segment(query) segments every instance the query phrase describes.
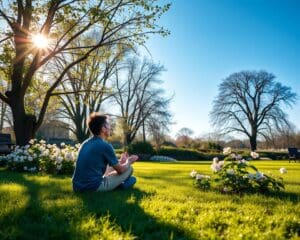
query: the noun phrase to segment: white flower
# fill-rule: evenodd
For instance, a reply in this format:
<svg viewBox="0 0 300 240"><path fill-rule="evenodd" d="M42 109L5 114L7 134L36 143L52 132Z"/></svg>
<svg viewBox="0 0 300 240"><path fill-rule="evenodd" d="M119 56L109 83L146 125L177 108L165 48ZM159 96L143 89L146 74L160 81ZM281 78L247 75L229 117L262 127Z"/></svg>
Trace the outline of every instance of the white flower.
<svg viewBox="0 0 300 240"><path fill-rule="evenodd" d="M225 162L223 161L219 161L218 164L222 169L222 165L223 166Z"/></svg>
<svg viewBox="0 0 300 240"><path fill-rule="evenodd" d="M35 139L31 139L29 142L30 144L34 144L35 143Z"/></svg>
<svg viewBox="0 0 300 240"><path fill-rule="evenodd" d="M218 157L214 157L213 159L213 163L216 164L220 161L219 160Z"/></svg>
<svg viewBox="0 0 300 240"><path fill-rule="evenodd" d="M212 163L211 168L214 172L217 172L221 170L221 166L218 164L213 164Z"/></svg>
<svg viewBox="0 0 300 240"><path fill-rule="evenodd" d="M45 150L43 150L45 151L41 153L41 156L49 156L49 150L47 149Z"/></svg>
<svg viewBox="0 0 300 240"><path fill-rule="evenodd" d="M57 166L57 170L61 170L62 166L63 165L59 164Z"/></svg>
<svg viewBox="0 0 300 240"><path fill-rule="evenodd" d="M231 147L227 147L223 149L223 154L225 155L229 155L231 152Z"/></svg>
<svg viewBox="0 0 300 240"><path fill-rule="evenodd" d="M241 160L242 159L242 155L238 154L236 155L236 159Z"/></svg>
<svg viewBox="0 0 300 240"><path fill-rule="evenodd" d="M229 189L226 187L224 187L223 190L225 192L229 192Z"/></svg>
<svg viewBox="0 0 300 240"><path fill-rule="evenodd" d="M40 142L39 140L40 144L45 144L47 142L44 140L40 140Z"/></svg>
<svg viewBox="0 0 300 240"><path fill-rule="evenodd" d="M27 166L25 166L23 167L24 171L27 171L28 167L27 169Z"/></svg>
<svg viewBox="0 0 300 240"><path fill-rule="evenodd" d="M31 161L29 162L33 161L33 157L29 156L28 157L28 161Z"/></svg>
<svg viewBox="0 0 300 240"><path fill-rule="evenodd" d="M288 173L287 172L286 168L282 167L279 169L279 172L282 174Z"/></svg>
<svg viewBox="0 0 300 240"><path fill-rule="evenodd" d="M239 162L239 163L248 164L248 161L244 160L246 159L241 159Z"/></svg>
<svg viewBox="0 0 300 240"><path fill-rule="evenodd" d="M41 152L45 151L45 149L42 145L41 147L40 145L39 150Z"/></svg>
<svg viewBox="0 0 300 240"><path fill-rule="evenodd" d="M62 147L64 147L66 145L63 141L60 145Z"/></svg>
<svg viewBox="0 0 300 240"><path fill-rule="evenodd" d="M255 152L251 152L250 155L253 159L258 159L259 158L259 154Z"/></svg>
<svg viewBox="0 0 300 240"><path fill-rule="evenodd" d="M235 173L236 172L232 169L228 169L230 170L227 170L227 173L230 175L234 175Z"/></svg>
<svg viewBox="0 0 300 240"><path fill-rule="evenodd" d="M200 180L205 177L203 176L205 175L199 174L197 174L196 176L196 180Z"/></svg>
<svg viewBox="0 0 300 240"><path fill-rule="evenodd" d="M71 153L67 153L66 155L65 153L65 157L67 161L72 161L73 160L72 155Z"/></svg>
<svg viewBox="0 0 300 240"><path fill-rule="evenodd" d="M63 157L59 156L56 158L56 160L59 164L60 163L63 161Z"/></svg>
<svg viewBox="0 0 300 240"><path fill-rule="evenodd" d="M25 144L25 149L31 148L29 147L31 146L27 144L26 146Z"/></svg>
<svg viewBox="0 0 300 240"><path fill-rule="evenodd" d="M197 173L195 170L192 170L190 174L191 177L195 177Z"/></svg>

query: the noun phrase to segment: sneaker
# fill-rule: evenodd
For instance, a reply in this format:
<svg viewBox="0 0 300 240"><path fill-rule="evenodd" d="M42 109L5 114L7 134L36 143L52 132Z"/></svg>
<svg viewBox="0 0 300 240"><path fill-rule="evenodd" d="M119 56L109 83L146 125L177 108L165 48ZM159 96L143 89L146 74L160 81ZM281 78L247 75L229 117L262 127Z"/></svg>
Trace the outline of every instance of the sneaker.
<svg viewBox="0 0 300 240"><path fill-rule="evenodd" d="M124 189L123 190L131 188L136 182L136 177L132 176L127 179L121 184L120 184L118 188L120 189Z"/></svg>

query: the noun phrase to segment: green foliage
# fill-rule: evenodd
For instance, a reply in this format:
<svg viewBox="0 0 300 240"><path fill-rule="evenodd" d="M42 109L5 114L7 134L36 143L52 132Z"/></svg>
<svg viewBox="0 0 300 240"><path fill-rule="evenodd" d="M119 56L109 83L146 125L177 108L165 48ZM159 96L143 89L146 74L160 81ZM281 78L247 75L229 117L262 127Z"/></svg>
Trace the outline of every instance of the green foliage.
<svg viewBox="0 0 300 240"><path fill-rule="evenodd" d="M262 240L279 239L300 239L300 165L296 163L290 163L286 161L255 161L255 166L265 172L278 173L278 169L283 166L287 167L288 173L283 175L286 191L277 193L232 195L209 191L196 190L190 183L191 179L188 174L193 168L204 174L210 174L210 162L153 163L145 162L138 162L134 164L135 172L138 181L133 189L126 191L116 191L105 193L87 193L83 194L73 193L70 176L61 176L11 172L0 169L0 239L126 239L233 239L258 239Z"/></svg>
<svg viewBox="0 0 300 240"><path fill-rule="evenodd" d="M133 143L128 146L128 153L131 154L153 154L154 150L153 147L150 142L145 141L138 141Z"/></svg>
<svg viewBox="0 0 300 240"><path fill-rule="evenodd" d="M157 151L157 155L159 155L171 157L177 160L185 161L186 160L205 160L206 158L204 154L196 150L181 148L167 147L163 147Z"/></svg>
<svg viewBox="0 0 300 240"><path fill-rule="evenodd" d="M202 143L201 149L202 147L202 149L213 150L221 151L223 148L221 145L215 142L211 142L210 141Z"/></svg>

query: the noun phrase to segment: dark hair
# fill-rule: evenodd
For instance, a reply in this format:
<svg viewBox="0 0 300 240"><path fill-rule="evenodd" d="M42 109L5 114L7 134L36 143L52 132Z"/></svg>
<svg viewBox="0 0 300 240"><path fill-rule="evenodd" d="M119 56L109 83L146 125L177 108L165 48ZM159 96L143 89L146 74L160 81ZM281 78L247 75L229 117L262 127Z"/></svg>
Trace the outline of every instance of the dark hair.
<svg viewBox="0 0 300 240"><path fill-rule="evenodd" d="M107 116L105 115L101 115L100 113L94 112L93 113L92 112L87 120L87 124L91 133L94 135L99 135L101 129L107 122Z"/></svg>

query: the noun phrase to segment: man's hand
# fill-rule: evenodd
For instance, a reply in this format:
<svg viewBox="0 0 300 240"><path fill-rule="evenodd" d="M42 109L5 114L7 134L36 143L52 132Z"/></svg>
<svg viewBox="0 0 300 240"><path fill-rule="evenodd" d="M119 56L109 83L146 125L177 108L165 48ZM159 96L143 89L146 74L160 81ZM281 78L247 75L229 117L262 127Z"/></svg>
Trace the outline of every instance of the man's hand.
<svg viewBox="0 0 300 240"><path fill-rule="evenodd" d="M136 155L130 155L132 156L128 157L127 161L129 164L133 164L134 162L138 160L138 156Z"/></svg>
<svg viewBox="0 0 300 240"><path fill-rule="evenodd" d="M122 153L120 158L119 163L122 164L126 163L126 159L127 160L129 156L127 152L123 152L125 153Z"/></svg>

